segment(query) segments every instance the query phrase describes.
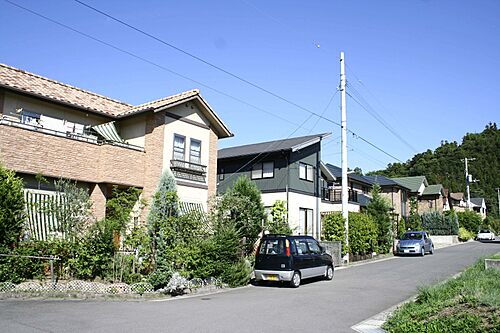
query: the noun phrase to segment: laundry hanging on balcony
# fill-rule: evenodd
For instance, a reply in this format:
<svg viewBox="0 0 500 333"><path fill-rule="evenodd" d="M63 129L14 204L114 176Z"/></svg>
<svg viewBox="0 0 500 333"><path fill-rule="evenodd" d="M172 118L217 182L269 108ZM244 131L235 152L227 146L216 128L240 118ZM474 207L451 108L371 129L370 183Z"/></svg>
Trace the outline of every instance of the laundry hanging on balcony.
<svg viewBox="0 0 500 333"><path fill-rule="evenodd" d="M113 121L110 122L90 127L95 131L107 141L122 143L125 141L119 136Z"/></svg>

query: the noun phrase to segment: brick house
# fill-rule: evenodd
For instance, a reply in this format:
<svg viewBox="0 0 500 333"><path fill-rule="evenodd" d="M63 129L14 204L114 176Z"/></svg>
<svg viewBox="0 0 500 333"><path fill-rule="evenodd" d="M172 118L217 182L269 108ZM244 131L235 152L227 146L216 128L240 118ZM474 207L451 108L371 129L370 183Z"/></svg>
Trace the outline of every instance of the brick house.
<svg viewBox="0 0 500 333"><path fill-rule="evenodd" d="M28 189L36 187L35 175L40 174L50 180L61 178L75 180L90 192L96 218L104 218L106 201L113 185L138 187L143 190L142 197L148 201L154 193L161 173L169 167L175 176L181 201L200 205L207 211L208 199L216 193L217 140L233 135L196 89L139 105L132 105L93 93L0 63L0 162L23 178ZM41 190L51 192L53 184L43 185Z"/></svg>
<svg viewBox="0 0 500 333"><path fill-rule="evenodd" d="M442 213L444 211L449 209L449 203L443 187L441 184L429 184L425 176L414 176L410 177L392 178L395 182L410 189L409 193L410 197L416 198L418 203L418 213L421 214L434 211Z"/></svg>

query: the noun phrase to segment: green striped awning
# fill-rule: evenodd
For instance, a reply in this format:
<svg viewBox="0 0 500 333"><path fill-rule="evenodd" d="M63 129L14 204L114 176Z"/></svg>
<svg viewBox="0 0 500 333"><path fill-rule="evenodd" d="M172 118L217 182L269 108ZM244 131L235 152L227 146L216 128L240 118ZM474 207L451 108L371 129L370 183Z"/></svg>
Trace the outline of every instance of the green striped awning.
<svg viewBox="0 0 500 333"><path fill-rule="evenodd" d="M114 124L114 121L94 126L92 126L93 131L94 130L100 135L107 141L118 142L124 142L124 141L119 135Z"/></svg>

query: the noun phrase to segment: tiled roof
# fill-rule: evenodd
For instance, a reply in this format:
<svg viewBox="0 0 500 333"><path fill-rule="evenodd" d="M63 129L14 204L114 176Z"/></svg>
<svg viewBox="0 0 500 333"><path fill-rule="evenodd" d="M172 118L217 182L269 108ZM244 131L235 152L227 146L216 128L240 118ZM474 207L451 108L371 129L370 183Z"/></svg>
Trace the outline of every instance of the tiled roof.
<svg viewBox="0 0 500 333"><path fill-rule="evenodd" d="M437 195L441 194L443 190L443 186L440 184L434 184L426 187L423 192L422 195Z"/></svg>
<svg viewBox="0 0 500 333"><path fill-rule="evenodd" d="M233 136L227 127L199 94L199 90L195 89L191 90L167 97L135 106L127 103L116 100L88 91L50 79L16 68L0 63L0 89L1 87L72 106L81 109L102 114L111 118L121 118L138 113L152 110L177 104L197 96L208 111L208 116L209 120L214 122L216 128L222 137Z"/></svg>
<svg viewBox="0 0 500 333"><path fill-rule="evenodd" d="M349 173L348 175L348 179L355 180L362 183L370 185L374 185L373 184L370 180L363 176L358 175L354 173ZM342 177L342 170L340 167L327 163L329 164L325 164L330 171L337 179L341 179Z"/></svg>
<svg viewBox="0 0 500 333"><path fill-rule="evenodd" d="M227 158L252 155L262 153L266 153L284 150L290 150L297 146L301 145L306 144L311 141L322 138L330 133L324 133L322 134L311 135L305 136L278 140L246 145L232 147L220 149L218 152L218 159L222 159Z"/></svg>
<svg viewBox="0 0 500 333"><path fill-rule="evenodd" d="M470 200L472 204L476 205L477 206L482 206L484 199L485 198L471 198Z"/></svg>
<svg viewBox="0 0 500 333"><path fill-rule="evenodd" d="M373 184L377 184L381 186L381 187L386 186L394 186L407 188L396 182L392 179L381 175L373 175L371 176L362 176L366 179Z"/></svg>
<svg viewBox="0 0 500 333"><path fill-rule="evenodd" d="M194 89L189 91L184 92L153 101L142 104L135 106L128 110L124 112L119 114L120 117L129 116L129 115L155 109L177 103L182 102L183 100L191 98L199 94L199 89Z"/></svg>
<svg viewBox="0 0 500 333"><path fill-rule="evenodd" d="M126 111L134 106L103 96L53 80L19 69L4 64L0 64L0 85L1 86L51 100L81 108L113 116Z"/></svg>
<svg viewBox="0 0 500 333"><path fill-rule="evenodd" d="M426 186L427 185L427 181L425 176L415 176L411 177L408 177L392 178L394 181L405 187L410 189L411 192L418 192L421 185L423 182Z"/></svg>
<svg viewBox="0 0 500 333"><path fill-rule="evenodd" d="M457 192L453 193L450 193L450 198L452 198L454 200L461 201L459 200L464 200L464 193L462 192Z"/></svg>

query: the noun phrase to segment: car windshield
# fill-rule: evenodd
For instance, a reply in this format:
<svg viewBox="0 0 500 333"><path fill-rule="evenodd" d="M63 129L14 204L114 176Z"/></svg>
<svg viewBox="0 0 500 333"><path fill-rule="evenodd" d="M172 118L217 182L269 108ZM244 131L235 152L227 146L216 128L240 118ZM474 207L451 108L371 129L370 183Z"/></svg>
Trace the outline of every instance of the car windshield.
<svg viewBox="0 0 500 333"><path fill-rule="evenodd" d="M480 233L490 233L490 231L485 229L486 230L480 230Z"/></svg>
<svg viewBox="0 0 500 333"><path fill-rule="evenodd" d="M284 240L282 239L270 239L266 240L262 240L259 250L259 254L262 255L283 255L284 253Z"/></svg>
<svg viewBox="0 0 500 333"><path fill-rule="evenodd" d="M405 233L402 237L401 239L404 240L421 240L422 238L422 234L420 233Z"/></svg>

